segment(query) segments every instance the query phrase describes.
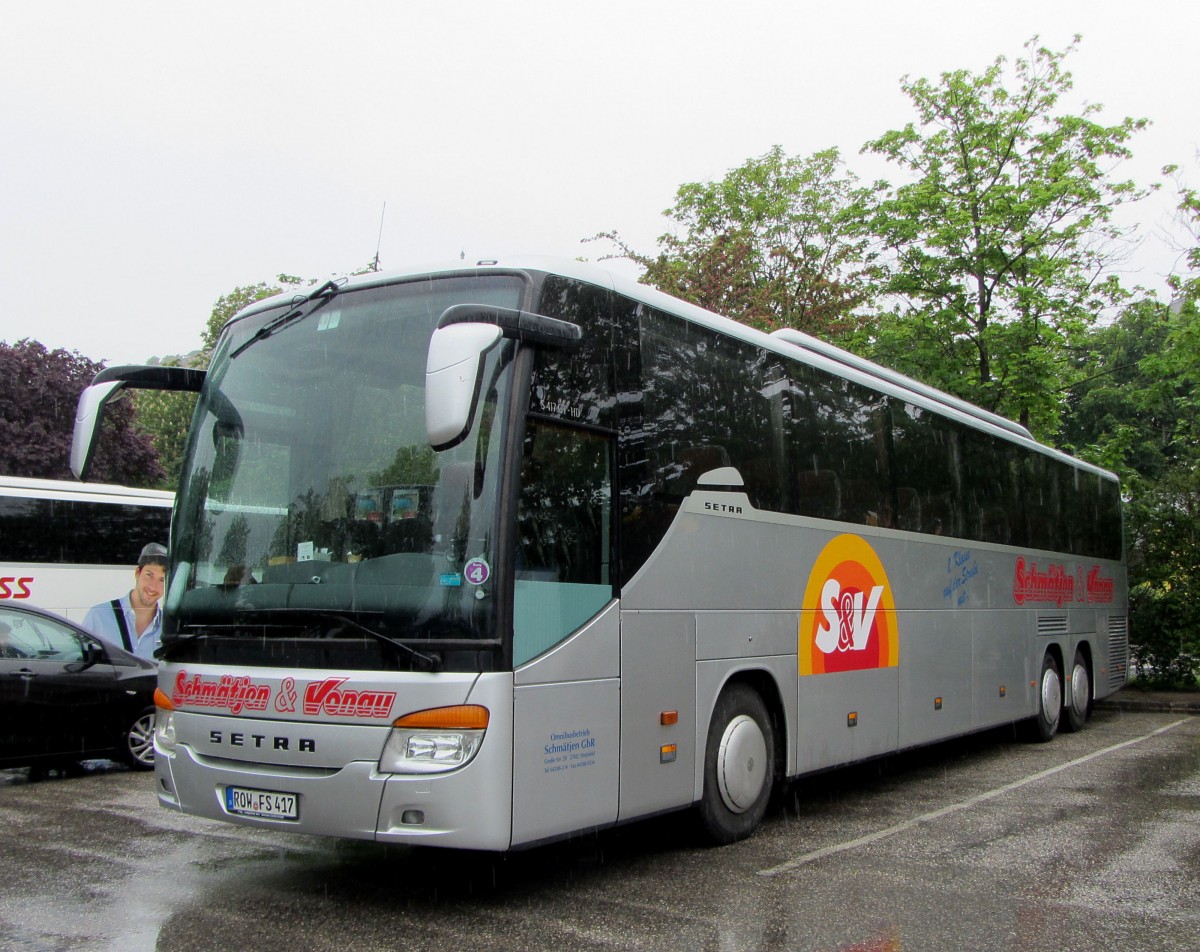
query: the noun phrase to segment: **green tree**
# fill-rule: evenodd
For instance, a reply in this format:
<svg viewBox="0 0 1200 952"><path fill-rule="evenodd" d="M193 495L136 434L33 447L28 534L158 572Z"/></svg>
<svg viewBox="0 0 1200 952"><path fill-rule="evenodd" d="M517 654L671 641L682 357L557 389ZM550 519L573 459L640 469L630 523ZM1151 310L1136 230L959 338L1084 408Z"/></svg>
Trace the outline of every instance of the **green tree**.
<svg viewBox="0 0 1200 952"><path fill-rule="evenodd" d="M160 488L173 489L177 486L186 445L187 433L196 403L196 394L154 391L135 391L133 396L137 409L137 430L152 440L164 472L159 482ZM275 283L261 282L253 285L237 287L217 300L213 307L201 338L201 350L188 356L166 358L163 364L203 368L207 366L221 331L227 322L243 309L260 300L306 284L300 278L280 273Z"/></svg>
<svg viewBox="0 0 1200 952"><path fill-rule="evenodd" d="M1067 408L1059 441L1064 448L1119 474L1128 492L1141 481L1161 479L1173 464L1169 454L1172 432L1180 410L1178 398L1149 375L1149 367L1167 345L1171 318L1169 306L1152 298L1146 298L1128 305L1113 324L1097 326L1089 333L1089 344L1079 360L1075 383L1066 389Z"/></svg>
<svg viewBox="0 0 1200 952"><path fill-rule="evenodd" d="M1200 206L1193 191L1181 188L1179 209L1193 242L1186 256L1190 271L1171 279L1174 297L1169 305L1148 298L1126 309L1114 324L1094 330L1086 377L1071 389L1071 410L1063 432L1081 455L1121 473L1126 500L1126 534L1130 584L1131 643L1136 659L1148 666L1150 680L1172 684L1196 685L1200 655L1200 414L1197 410L1197 386L1200 370Z"/></svg>
<svg viewBox="0 0 1200 952"><path fill-rule="evenodd" d="M164 474L155 487L174 491L177 487L190 424L197 399L196 393L135 390L129 395L136 406L136 430L152 441ZM192 355L186 358L172 357L162 360L165 366L203 367L207 362L208 353Z"/></svg>
<svg viewBox="0 0 1200 952"><path fill-rule="evenodd" d="M252 285L235 287L231 292L220 297L214 305L202 337L202 350L206 354L205 365L213 350L222 329L227 322L239 312L255 302L291 289L298 289L306 283L300 277L280 273L274 283L262 282Z"/></svg>
<svg viewBox="0 0 1200 952"><path fill-rule="evenodd" d="M901 85L916 111L917 121L867 143L863 149L884 157L910 176L906 185L877 184L876 199L863 209L863 224L886 248L886 290L899 304L877 329L875 343L878 359L1025 424L1047 438L1058 429L1062 391L1081 371L1073 359L1099 314L1124 298L1112 266L1129 231L1113 222L1113 209L1146 194L1131 182L1114 178L1114 169L1130 154L1127 142L1147 121L1128 117L1111 126L1098 123L1099 105L1085 105L1078 116L1061 111L1060 100L1073 86L1063 63L1080 38L1060 53L1038 46L1035 37L1015 64L1015 87L1007 87L1003 56L978 75L962 70L942 74L938 82L906 79Z"/></svg>
<svg viewBox="0 0 1200 952"><path fill-rule="evenodd" d="M1159 401L1174 412L1163 414L1160 436L1168 464L1156 478L1144 480L1130 508L1133 545L1131 559L1137 566L1136 583L1131 592L1131 611L1136 625L1137 642L1159 679L1195 686L1200 680L1200 413L1197 409L1197 389L1200 382L1200 201L1195 190L1181 188L1179 209L1181 220L1193 238L1186 258L1190 271L1171 281L1175 296L1167 311L1167 330L1163 348L1143 361L1147 385L1136 394L1140 400Z"/></svg>
<svg viewBox="0 0 1200 952"><path fill-rule="evenodd" d="M614 231L595 236L615 243L620 253L646 268L642 281L668 293L765 330L789 326L826 337L838 337L857 326L859 312L871 298L870 272L864 265L865 239L851 236L845 227L845 214L860 201L856 179L833 148L802 158L788 157L778 145L761 157L751 159L716 182L686 183L678 188L675 204L663 213L678 227L660 237L657 255L644 255L628 247Z"/></svg>

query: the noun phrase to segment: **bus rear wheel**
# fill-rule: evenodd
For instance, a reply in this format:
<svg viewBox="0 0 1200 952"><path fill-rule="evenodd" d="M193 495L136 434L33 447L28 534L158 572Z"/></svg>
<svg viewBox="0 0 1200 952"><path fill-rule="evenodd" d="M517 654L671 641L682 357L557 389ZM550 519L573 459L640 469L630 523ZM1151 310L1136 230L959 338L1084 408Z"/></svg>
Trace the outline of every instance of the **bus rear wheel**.
<svg viewBox="0 0 1200 952"><path fill-rule="evenodd" d="M1061 677L1057 661L1048 651L1044 657L1038 684L1038 711L1029 723L1029 739L1039 742L1048 742L1056 735L1061 718L1063 693Z"/></svg>
<svg viewBox="0 0 1200 952"><path fill-rule="evenodd" d="M1090 677L1083 652L1077 648L1075 653L1070 676L1071 700L1064 708L1065 718L1064 729L1071 732L1079 731L1083 728L1090 710L1091 687Z"/></svg>
<svg viewBox="0 0 1200 952"><path fill-rule="evenodd" d="M745 684L733 684L723 691L714 710L709 728L705 753L703 794L698 806L700 825L707 838L716 844L727 844L749 837L758 826L767 809L775 779L775 742L770 716L759 694Z"/></svg>

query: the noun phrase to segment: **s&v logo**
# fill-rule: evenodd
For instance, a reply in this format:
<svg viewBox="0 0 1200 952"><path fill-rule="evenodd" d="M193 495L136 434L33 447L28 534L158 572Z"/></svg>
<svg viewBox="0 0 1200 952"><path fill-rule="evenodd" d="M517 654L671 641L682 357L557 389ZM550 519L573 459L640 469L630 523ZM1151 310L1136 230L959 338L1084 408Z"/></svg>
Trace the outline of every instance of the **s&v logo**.
<svg viewBox="0 0 1200 952"><path fill-rule="evenodd" d="M897 666L899 634L892 589L881 561L865 539L850 533L833 538L818 555L806 586L799 625L798 662L800 675L881 668Z"/></svg>

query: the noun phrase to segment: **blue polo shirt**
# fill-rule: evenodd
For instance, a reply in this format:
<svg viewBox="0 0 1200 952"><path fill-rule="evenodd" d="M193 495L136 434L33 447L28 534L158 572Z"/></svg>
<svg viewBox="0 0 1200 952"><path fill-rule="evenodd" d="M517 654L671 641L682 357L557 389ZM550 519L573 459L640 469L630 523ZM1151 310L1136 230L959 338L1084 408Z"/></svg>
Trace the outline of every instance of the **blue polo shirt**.
<svg viewBox="0 0 1200 952"><path fill-rule="evenodd" d="M130 595L128 593L118 601L123 611L130 638L134 645L133 653L140 657L154 661L154 651L161 645L162 621L161 601L156 606L154 617L141 635L137 634L135 615L131 603ZM110 602L103 602L92 607L88 612L83 622L83 626L103 640L119 648L125 648L117 620Z"/></svg>

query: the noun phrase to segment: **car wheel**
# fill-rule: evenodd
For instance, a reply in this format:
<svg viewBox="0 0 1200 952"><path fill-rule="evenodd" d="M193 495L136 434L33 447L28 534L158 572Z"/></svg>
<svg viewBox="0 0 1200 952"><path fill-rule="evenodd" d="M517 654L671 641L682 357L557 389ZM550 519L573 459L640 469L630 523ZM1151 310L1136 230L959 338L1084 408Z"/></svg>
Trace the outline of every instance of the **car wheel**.
<svg viewBox="0 0 1200 952"><path fill-rule="evenodd" d="M702 830L710 841L720 844L732 843L750 836L757 827L766 811L775 780L775 743L770 717L759 694L745 684L734 684L722 693L714 710L709 728L705 756L703 793L698 809Z"/></svg>
<svg viewBox="0 0 1200 952"><path fill-rule="evenodd" d="M152 705L141 711L122 734L119 748L121 760L136 770L151 770L154 764L154 731L155 709Z"/></svg>

